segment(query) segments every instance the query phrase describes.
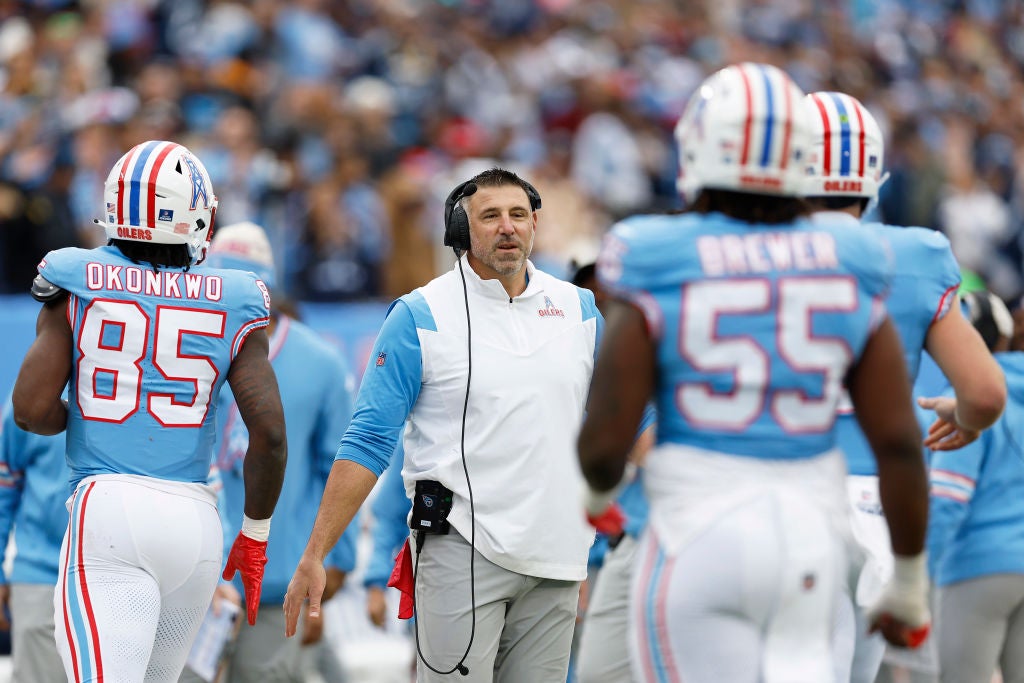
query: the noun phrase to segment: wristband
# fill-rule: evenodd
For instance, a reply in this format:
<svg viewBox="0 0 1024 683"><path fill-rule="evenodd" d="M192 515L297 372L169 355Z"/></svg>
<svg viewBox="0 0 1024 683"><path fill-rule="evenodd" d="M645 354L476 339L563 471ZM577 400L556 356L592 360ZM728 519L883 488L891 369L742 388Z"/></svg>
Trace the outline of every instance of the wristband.
<svg viewBox="0 0 1024 683"><path fill-rule="evenodd" d="M261 542L266 542L269 537L271 518L269 517L263 520L254 520L243 514L243 521L240 533L253 540Z"/></svg>
<svg viewBox="0 0 1024 683"><path fill-rule="evenodd" d="M588 485L585 492L584 501L585 512L592 517L599 517L611 503L615 501L622 492L636 476L636 466L632 463L627 463L622 478L609 490L600 492L595 490Z"/></svg>
<svg viewBox="0 0 1024 683"><path fill-rule="evenodd" d="M928 585L927 562L927 553L923 551L914 556L905 556L895 555L894 560L892 584L902 590L919 591L927 592Z"/></svg>

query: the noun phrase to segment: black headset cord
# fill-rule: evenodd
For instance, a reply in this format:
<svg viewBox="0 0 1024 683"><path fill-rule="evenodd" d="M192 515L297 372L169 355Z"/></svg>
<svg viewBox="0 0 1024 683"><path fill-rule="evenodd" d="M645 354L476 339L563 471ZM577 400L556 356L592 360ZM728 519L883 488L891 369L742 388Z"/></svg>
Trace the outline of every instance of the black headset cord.
<svg viewBox="0 0 1024 683"><path fill-rule="evenodd" d="M471 584L471 611L472 617L470 637L465 650L459 661L450 669L443 671L436 668L427 661L422 652L418 633L419 619L416 608L416 584L419 574L418 567L421 550L425 542L426 534L421 530L416 530L416 557L414 569L413 594L414 612L414 631L417 655L426 667L435 673L442 675L447 675L457 671L463 676L468 675L469 669L464 663L470 652L475 635L476 618L475 613L475 511L473 491L469 475L465 452L466 422L472 371L472 355L470 310L468 300L468 291L461 256L457 260L462 281L467 323L467 358L468 362L466 387L462 417L460 446L462 463L469 495L471 518L470 560Z"/></svg>

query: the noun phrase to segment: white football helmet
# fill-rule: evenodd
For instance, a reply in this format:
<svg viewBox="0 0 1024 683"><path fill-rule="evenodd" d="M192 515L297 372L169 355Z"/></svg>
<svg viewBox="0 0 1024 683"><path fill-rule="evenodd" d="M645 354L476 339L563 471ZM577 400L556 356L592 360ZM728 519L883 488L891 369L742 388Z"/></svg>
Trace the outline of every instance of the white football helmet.
<svg viewBox="0 0 1024 683"><path fill-rule="evenodd" d="M184 146L168 141L148 141L135 146L114 165L105 182L104 196L106 221L96 221L104 226L107 238L166 244L183 244L187 246L192 265L205 259L216 212L217 202L208 173L202 163Z"/></svg>
<svg viewBox="0 0 1024 683"><path fill-rule="evenodd" d="M816 92L806 96L805 102L811 122L811 140L806 166L807 174L803 195L809 197L848 196L874 200L888 175L883 175L884 143L880 128L872 114L855 98L840 92Z"/></svg>
<svg viewBox="0 0 1024 683"><path fill-rule="evenodd" d="M205 265L213 267L243 270L254 272L270 289L275 286L275 267L272 248L265 230L257 224L246 221L218 227L216 234L211 241Z"/></svg>
<svg viewBox="0 0 1024 683"><path fill-rule="evenodd" d="M686 203L691 204L704 188L783 196L799 196L803 187L809 127L803 92L782 70L770 65L746 62L724 68L706 79L691 98L675 128L675 136L679 153L679 173L677 187Z"/></svg>

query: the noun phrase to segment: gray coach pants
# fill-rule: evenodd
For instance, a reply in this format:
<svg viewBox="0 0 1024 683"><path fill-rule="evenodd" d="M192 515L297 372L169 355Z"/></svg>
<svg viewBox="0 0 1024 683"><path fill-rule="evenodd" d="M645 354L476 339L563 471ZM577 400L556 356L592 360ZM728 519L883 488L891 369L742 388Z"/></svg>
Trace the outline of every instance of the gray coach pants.
<svg viewBox="0 0 1024 683"><path fill-rule="evenodd" d="M598 573L584 618L577 662L577 683L626 683L632 680L629 647L629 610L632 570L636 554L637 540L627 535L620 542L617 547L607 553L604 564Z"/></svg>
<svg viewBox="0 0 1024 683"><path fill-rule="evenodd" d="M13 670L12 683L39 683L47 681L66 681L64 666L56 648L53 599L55 586L46 584L15 583L10 586L10 606L12 621L12 660Z"/></svg>
<svg viewBox="0 0 1024 683"><path fill-rule="evenodd" d="M936 619L941 683L963 683L986 682L990 680L997 665L1002 669L1003 683L1024 683L1024 574L996 574L949 585L939 589Z"/></svg>
<svg viewBox="0 0 1024 683"><path fill-rule="evenodd" d="M474 549L476 624L471 650L464 664L470 669L468 676L445 676L434 673L417 658L417 682L422 683L486 683L562 683L566 680L579 591L579 583L526 576L506 570L490 562ZM472 618L470 559L471 546L454 528L449 535L428 536L419 559L419 575L416 580L417 625L421 652L429 664L442 671L452 668L462 656L469 642ZM413 561L415 566L415 543L412 539Z"/></svg>

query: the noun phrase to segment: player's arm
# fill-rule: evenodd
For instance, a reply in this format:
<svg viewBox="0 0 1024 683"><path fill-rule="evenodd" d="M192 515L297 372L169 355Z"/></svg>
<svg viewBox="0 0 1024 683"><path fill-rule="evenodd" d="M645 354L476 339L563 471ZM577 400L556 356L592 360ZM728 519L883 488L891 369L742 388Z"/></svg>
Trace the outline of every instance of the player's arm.
<svg viewBox="0 0 1024 683"><path fill-rule="evenodd" d="M269 341L265 329L258 329L250 333L232 363L227 378L241 417L249 432L249 441L243 468L245 494L244 511L241 528L230 549L222 577L228 581L239 571L245 592L247 619L254 626L258 614L271 517L282 487L287 455L286 435L283 411L276 377L268 358Z"/></svg>
<svg viewBox="0 0 1024 683"><path fill-rule="evenodd" d="M577 442L581 469L591 489L598 492L610 492L622 480L628 458L637 439L637 430L642 421L645 408L655 386L655 350L644 315L639 309L621 300L611 299L606 306L605 328L592 379L586 414Z"/></svg>
<svg viewBox="0 0 1024 683"><path fill-rule="evenodd" d="M999 417L1005 405L1007 393L1003 373L979 334L963 316L959 306L954 304L946 315L935 321L929 329L926 339L926 349L946 376L954 390L956 398L955 423L968 430L979 431L991 426Z"/></svg>
<svg viewBox="0 0 1024 683"><path fill-rule="evenodd" d="M250 333L245 343L231 365L227 379L236 402L240 416L249 432L249 441L243 468L245 491L245 516L255 520L262 520L271 517L280 492L284 476L287 453L285 422L276 375L268 359L269 340L265 330L260 328Z"/></svg>
<svg viewBox="0 0 1024 683"><path fill-rule="evenodd" d="M24 430L44 435L57 434L65 429L67 421L67 404L62 398L62 393L70 377L73 343L71 329L66 316L68 296L66 292L60 292L44 304L37 319L36 337L24 358L13 391L14 418L17 425Z"/></svg>
<svg viewBox="0 0 1024 683"><path fill-rule="evenodd" d="M892 322L887 318L868 340L860 360L850 371L847 384L858 421L878 461L881 499L890 527L893 551L898 555L913 555L921 552L924 546L928 505L928 481L920 439L920 431L914 411L910 386L900 340Z"/></svg>
<svg viewBox="0 0 1024 683"><path fill-rule="evenodd" d="M897 645L918 645L927 633L930 618L927 607L927 579L924 550L928 510L928 479L921 447L921 438L912 403L911 389L900 340L892 322L887 317L867 342L860 359L849 372L847 384L858 421L875 455L878 464L880 497L889 529L895 561L895 573L881 600L870 613L874 628L881 629L887 640Z"/></svg>

